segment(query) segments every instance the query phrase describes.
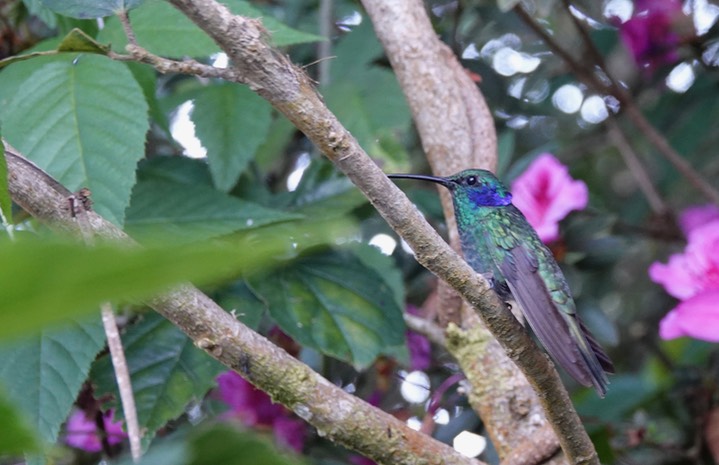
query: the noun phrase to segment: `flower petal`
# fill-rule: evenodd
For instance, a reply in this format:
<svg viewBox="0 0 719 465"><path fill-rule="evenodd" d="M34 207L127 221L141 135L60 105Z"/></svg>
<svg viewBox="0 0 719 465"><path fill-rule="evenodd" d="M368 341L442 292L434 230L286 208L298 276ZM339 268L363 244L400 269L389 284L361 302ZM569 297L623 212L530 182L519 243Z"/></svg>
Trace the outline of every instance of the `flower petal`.
<svg viewBox="0 0 719 465"><path fill-rule="evenodd" d="M513 203L522 212L544 242L550 242L556 240L559 236L559 228L558 224L570 211L584 209L588 202L588 189L584 182L573 179L570 175L567 167L551 154L547 153L538 156L520 176L512 183Z"/></svg>
<svg viewBox="0 0 719 465"><path fill-rule="evenodd" d="M684 336L711 342L719 342L719 289L713 289L701 293L681 303L664 317L660 323L660 336L664 339L672 339Z"/></svg>

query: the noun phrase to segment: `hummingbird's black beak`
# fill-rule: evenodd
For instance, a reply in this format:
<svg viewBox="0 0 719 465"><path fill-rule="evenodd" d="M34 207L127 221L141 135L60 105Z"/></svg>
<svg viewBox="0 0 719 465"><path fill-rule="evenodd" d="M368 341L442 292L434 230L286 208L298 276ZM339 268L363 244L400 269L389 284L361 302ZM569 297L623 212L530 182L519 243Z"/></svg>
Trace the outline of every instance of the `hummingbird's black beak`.
<svg viewBox="0 0 719 465"><path fill-rule="evenodd" d="M433 182L440 184L448 188L451 188L452 183L446 178L435 176L422 175L404 174L389 174L388 177L395 179L410 179Z"/></svg>

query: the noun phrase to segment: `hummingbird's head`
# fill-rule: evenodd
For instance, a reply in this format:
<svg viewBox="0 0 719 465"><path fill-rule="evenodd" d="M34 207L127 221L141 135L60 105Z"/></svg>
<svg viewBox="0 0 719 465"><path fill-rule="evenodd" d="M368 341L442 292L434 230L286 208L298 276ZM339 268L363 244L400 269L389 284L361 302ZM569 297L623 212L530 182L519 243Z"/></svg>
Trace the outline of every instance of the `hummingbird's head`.
<svg viewBox="0 0 719 465"><path fill-rule="evenodd" d="M480 207L492 207L505 206L510 204L512 199L512 195L502 182L497 179L494 174L486 170L480 169L469 169L444 179L447 181L443 184L452 191L455 202Z"/></svg>
<svg viewBox="0 0 719 465"><path fill-rule="evenodd" d="M476 207L492 207L505 206L511 203L512 195L507 189L491 172L481 169L469 169L448 177L443 177L420 175L398 174L387 175L391 178L412 179L434 182L443 185L452 192L453 199L457 207L466 205Z"/></svg>

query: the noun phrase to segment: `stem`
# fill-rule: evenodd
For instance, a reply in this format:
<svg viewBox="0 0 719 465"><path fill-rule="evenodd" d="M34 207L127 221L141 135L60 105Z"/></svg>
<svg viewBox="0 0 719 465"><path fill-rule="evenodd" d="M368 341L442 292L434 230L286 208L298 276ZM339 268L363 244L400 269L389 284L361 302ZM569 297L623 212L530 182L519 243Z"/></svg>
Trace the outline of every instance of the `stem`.
<svg viewBox="0 0 719 465"><path fill-rule="evenodd" d="M332 33L334 24L333 19L333 0L320 0L319 19L318 17L320 35L324 37L324 41L319 42L318 47L318 80L320 87L324 87L329 84L331 60L327 59L331 56L332 50Z"/></svg>
<svg viewBox="0 0 719 465"><path fill-rule="evenodd" d="M131 453L134 462L139 462L142 454L141 443L141 437L135 401L128 367L114 312L109 302L102 302L101 307L101 316L120 396L129 438ZM69 197L71 209L71 217L76 220L79 231L85 243L91 246L94 242L94 234L88 220L87 213L90 209L89 190L84 189Z"/></svg>
<svg viewBox="0 0 719 465"><path fill-rule="evenodd" d="M433 343L441 347L446 347L446 340L442 329L431 321L417 316L406 313L404 313L404 319L408 328L413 331L424 336Z"/></svg>
<svg viewBox="0 0 719 465"><path fill-rule="evenodd" d="M122 26L126 36L130 45L138 45L137 39L131 24L127 10L122 9L116 13Z"/></svg>
<svg viewBox="0 0 719 465"><path fill-rule="evenodd" d="M128 367L114 312L110 304L106 302L101 305L102 320L104 329L107 339L122 405L128 433L131 453L134 462L139 462L142 454L141 441L141 434L139 426L135 401Z"/></svg>

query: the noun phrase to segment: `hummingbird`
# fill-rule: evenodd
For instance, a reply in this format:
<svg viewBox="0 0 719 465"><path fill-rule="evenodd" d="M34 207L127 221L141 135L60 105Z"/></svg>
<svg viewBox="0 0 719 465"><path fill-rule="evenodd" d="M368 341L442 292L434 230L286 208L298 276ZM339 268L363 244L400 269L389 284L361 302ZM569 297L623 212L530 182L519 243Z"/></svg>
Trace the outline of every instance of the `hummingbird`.
<svg viewBox="0 0 719 465"><path fill-rule="evenodd" d="M392 174L390 178L428 181L442 185L451 192L462 252L468 264L477 272L483 274L503 302L516 301L535 335L550 356L579 383L588 387L592 385L600 397L604 397L609 383L606 373L615 373L610 359L577 315L575 303L566 280L552 253L542 241L521 212L512 203L512 194L490 171L479 169L469 169L448 177L405 174Z"/></svg>

